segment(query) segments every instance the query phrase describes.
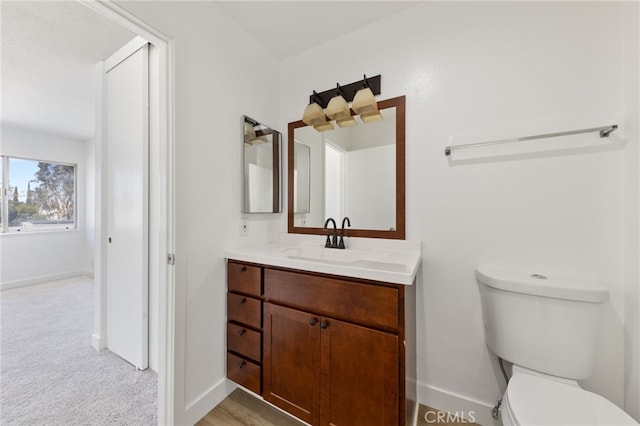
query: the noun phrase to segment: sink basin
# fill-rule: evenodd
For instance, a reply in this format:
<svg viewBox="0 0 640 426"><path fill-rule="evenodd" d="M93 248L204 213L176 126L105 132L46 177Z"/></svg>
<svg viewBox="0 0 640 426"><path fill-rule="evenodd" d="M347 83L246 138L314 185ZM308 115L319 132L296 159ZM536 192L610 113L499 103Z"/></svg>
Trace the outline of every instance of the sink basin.
<svg viewBox="0 0 640 426"><path fill-rule="evenodd" d="M296 246L283 249L282 253L290 259L349 266L359 268L364 268L400 272L407 272L407 266L401 263L386 262L380 259L389 256L385 253L368 251L347 249L331 249L322 247L306 246Z"/></svg>
<svg viewBox="0 0 640 426"><path fill-rule="evenodd" d="M292 259L301 259L317 261L323 261L341 263L350 263L356 261L361 258L361 253L355 250L337 249L331 249L322 247L310 246L294 246L283 249L282 253Z"/></svg>
<svg viewBox="0 0 640 426"><path fill-rule="evenodd" d="M279 267L374 280L378 281L409 285L413 283L421 257L420 243L411 241L362 239L350 238L348 249L332 249L323 247L324 240L320 238L292 241L290 237L283 241L256 246L234 249L225 251L225 258Z"/></svg>

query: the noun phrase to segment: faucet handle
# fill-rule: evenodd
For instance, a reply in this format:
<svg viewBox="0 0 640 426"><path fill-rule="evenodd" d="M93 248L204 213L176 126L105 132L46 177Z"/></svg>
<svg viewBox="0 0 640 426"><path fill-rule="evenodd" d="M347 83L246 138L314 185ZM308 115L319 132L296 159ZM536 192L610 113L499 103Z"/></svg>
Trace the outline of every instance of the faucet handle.
<svg viewBox="0 0 640 426"><path fill-rule="evenodd" d="M345 216L342 221L342 230L339 241L338 246L339 249L345 249L344 239L345 221L350 228L351 226L350 220L349 218Z"/></svg>

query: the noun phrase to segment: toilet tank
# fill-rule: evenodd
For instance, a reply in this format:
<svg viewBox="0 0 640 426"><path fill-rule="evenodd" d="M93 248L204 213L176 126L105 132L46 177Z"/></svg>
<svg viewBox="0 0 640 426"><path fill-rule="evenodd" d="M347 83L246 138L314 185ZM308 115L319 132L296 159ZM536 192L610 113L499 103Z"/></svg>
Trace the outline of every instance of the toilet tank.
<svg viewBox="0 0 640 426"><path fill-rule="evenodd" d="M592 372L602 307L609 299L609 290L599 281L551 276L492 267L480 267L475 271L480 290L486 342L490 350L498 356L512 363L547 374L579 380L589 377Z"/></svg>

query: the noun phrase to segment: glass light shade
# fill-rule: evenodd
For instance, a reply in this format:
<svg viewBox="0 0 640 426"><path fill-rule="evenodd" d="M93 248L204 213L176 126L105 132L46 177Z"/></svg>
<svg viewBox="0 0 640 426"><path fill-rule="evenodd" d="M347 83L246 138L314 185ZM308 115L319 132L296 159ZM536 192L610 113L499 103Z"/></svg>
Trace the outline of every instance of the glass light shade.
<svg viewBox="0 0 640 426"><path fill-rule="evenodd" d="M256 137L256 133L253 126L249 123L245 122L244 124L244 128L245 140L249 140L254 138Z"/></svg>
<svg viewBox="0 0 640 426"><path fill-rule="evenodd" d="M264 136L255 137L249 140L249 143L253 145L254 144L268 143L268 138L265 134Z"/></svg>
<svg viewBox="0 0 640 426"><path fill-rule="evenodd" d="M326 118L323 110L321 106L317 103L313 102L306 107L303 116L303 122L309 126L313 126L320 125L326 122Z"/></svg>
<svg viewBox="0 0 640 426"><path fill-rule="evenodd" d="M328 121L319 125L315 125L313 126L316 131L321 132L334 129L334 126L332 121Z"/></svg>
<svg viewBox="0 0 640 426"><path fill-rule="evenodd" d="M350 110L346 101L341 95L337 95L332 98L329 102L326 109L326 114L330 119L335 120L341 120L350 117Z"/></svg>
<svg viewBox="0 0 640 426"><path fill-rule="evenodd" d="M336 124L341 128L350 127L357 125L357 123L354 117L352 116L348 116L350 117L340 120L336 120Z"/></svg>
<svg viewBox="0 0 640 426"><path fill-rule="evenodd" d="M370 88L366 87L367 88L360 89L356 94L353 100L352 109L359 115L372 113L378 111L378 107L373 93Z"/></svg>
<svg viewBox="0 0 640 426"><path fill-rule="evenodd" d="M383 118L380 112L376 110L376 111L369 113L360 115L360 119L365 123L373 122L382 120Z"/></svg>

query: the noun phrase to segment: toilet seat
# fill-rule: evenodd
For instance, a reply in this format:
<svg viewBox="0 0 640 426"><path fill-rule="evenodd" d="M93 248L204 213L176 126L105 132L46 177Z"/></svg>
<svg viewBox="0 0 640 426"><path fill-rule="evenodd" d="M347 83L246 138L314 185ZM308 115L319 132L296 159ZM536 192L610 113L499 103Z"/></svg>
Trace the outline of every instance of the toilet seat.
<svg viewBox="0 0 640 426"><path fill-rule="evenodd" d="M522 426L531 425L638 425L636 421L614 404L601 396L577 387L544 378L526 374L516 374L510 380L502 402L502 418L505 425L518 425Z"/></svg>

